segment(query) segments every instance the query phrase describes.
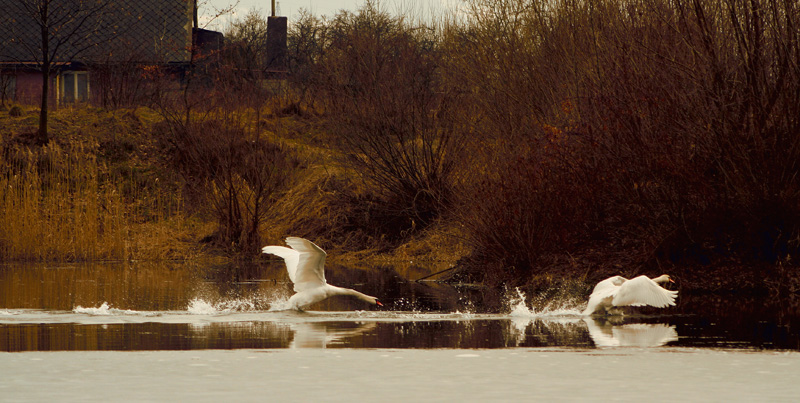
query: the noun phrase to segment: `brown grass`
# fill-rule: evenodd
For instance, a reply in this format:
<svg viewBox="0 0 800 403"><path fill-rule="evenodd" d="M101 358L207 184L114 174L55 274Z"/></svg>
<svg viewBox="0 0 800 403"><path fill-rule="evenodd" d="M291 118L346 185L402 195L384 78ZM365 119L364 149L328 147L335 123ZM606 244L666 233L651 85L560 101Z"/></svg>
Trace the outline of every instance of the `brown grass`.
<svg viewBox="0 0 800 403"><path fill-rule="evenodd" d="M7 121L2 148L0 170L0 257L5 261L86 261L179 258L192 257L195 239L184 238L180 247L170 240L187 231L186 221L182 218L180 197L165 191L170 185L159 179L159 168L147 164L142 156L150 153L149 142L138 135L144 123L138 118L135 111L122 111L111 113L82 108L60 110L54 113L53 141L44 146L27 146L25 135L28 114ZM167 223L157 231L150 231L143 240L142 229L157 222Z"/></svg>

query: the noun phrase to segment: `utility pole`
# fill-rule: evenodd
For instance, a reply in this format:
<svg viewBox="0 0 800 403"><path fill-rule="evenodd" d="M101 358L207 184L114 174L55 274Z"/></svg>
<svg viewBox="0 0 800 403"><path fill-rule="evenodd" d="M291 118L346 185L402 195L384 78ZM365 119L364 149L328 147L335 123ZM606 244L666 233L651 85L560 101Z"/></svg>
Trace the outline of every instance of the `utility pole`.
<svg viewBox="0 0 800 403"><path fill-rule="evenodd" d="M271 2L271 16L274 17L276 16L276 2L277 1L273 0Z"/></svg>

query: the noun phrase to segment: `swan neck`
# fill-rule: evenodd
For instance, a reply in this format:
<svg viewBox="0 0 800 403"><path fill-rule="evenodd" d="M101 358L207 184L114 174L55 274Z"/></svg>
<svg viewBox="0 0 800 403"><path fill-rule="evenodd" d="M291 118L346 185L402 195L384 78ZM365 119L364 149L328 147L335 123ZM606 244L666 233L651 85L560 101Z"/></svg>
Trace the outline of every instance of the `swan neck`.
<svg viewBox="0 0 800 403"><path fill-rule="evenodd" d="M348 295L353 296L367 302L375 304L375 298L362 293L353 289L331 286L335 293L341 295Z"/></svg>
<svg viewBox="0 0 800 403"><path fill-rule="evenodd" d="M659 283L665 283L669 281L669 276L667 275L662 275L658 277L653 279L654 282Z"/></svg>

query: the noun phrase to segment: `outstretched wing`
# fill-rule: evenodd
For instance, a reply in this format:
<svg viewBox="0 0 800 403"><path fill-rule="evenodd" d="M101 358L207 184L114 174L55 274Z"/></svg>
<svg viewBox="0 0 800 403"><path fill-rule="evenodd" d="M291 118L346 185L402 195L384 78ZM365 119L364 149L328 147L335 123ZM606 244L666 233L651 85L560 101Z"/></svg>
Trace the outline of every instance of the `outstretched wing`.
<svg viewBox="0 0 800 403"><path fill-rule="evenodd" d="M300 256L299 252L293 249L281 246L267 246L262 248L262 252L276 255L284 259L290 279L294 283L296 283L296 273Z"/></svg>
<svg viewBox="0 0 800 403"><path fill-rule="evenodd" d="M624 283L626 279L620 276L615 276L599 282L594 288L586 308L583 313L585 315L593 314L599 307L609 304L610 300L619 290L619 285Z"/></svg>
<svg viewBox="0 0 800 403"><path fill-rule="evenodd" d="M324 265L327 254L323 250L313 243L305 239L296 237L288 237L285 242L297 252L299 258L295 275L294 284L294 290L298 292L325 285Z"/></svg>
<svg viewBox="0 0 800 403"><path fill-rule="evenodd" d="M627 281L620 286L613 298L612 304L616 306L643 306L647 305L660 308L676 305L674 301L678 292L665 289L649 278L643 275Z"/></svg>
<svg viewBox="0 0 800 403"><path fill-rule="evenodd" d="M324 273L324 265L326 254L323 250L313 243L305 239L296 237L289 237L285 241L291 248L280 246L267 246L262 248L262 252L276 255L284 259L290 279L294 284L294 292L300 292L309 289L321 286L326 284Z"/></svg>

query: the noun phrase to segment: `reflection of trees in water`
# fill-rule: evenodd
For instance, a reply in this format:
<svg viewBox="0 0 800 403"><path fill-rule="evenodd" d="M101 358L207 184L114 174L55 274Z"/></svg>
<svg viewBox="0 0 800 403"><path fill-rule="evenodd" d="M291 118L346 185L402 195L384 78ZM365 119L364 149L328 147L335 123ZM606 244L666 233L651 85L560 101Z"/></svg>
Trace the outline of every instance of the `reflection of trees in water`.
<svg viewBox="0 0 800 403"><path fill-rule="evenodd" d="M229 349L244 348L287 348L292 340L293 332L289 324L274 322L231 322L211 323L205 322L183 323L169 323L147 322L146 323L96 324L63 323L0 327L0 351L63 351L126 350L130 351L151 350Z"/></svg>
<svg viewBox="0 0 800 403"><path fill-rule="evenodd" d="M564 318L551 320L528 318L513 318L507 322L507 330L504 334L506 338L506 344L510 346L543 347L589 347L589 339L584 327L578 319Z"/></svg>
<svg viewBox="0 0 800 403"><path fill-rule="evenodd" d="M496 320L480 320L467 319L463 320L420 320L398 323L378 323L376 330L377 338L371 341L376 344L369 347L436 348L488 348L505 347L502 336L503 324Z"/></svg>
<svg viewBox="0 0 800 403"><path fill-rule="evenodd" d="M221 323L209 323L202 325L193 324L190 328L189 349L225 349L248 348L285 348L290 345L294 332L290 324L279 322L225 322Z"/></svg>
<svg viewBox="0 0 800 403"><path fill-rule="evenodd" d="M184 264L141 262L112 263L50 264L25 264L0 266L0 306L7 307L64 310L71 310L77 306L89 307L98 306L105 302L114 308L153 311L183 309L197 280L193 266Z"/></svg>

